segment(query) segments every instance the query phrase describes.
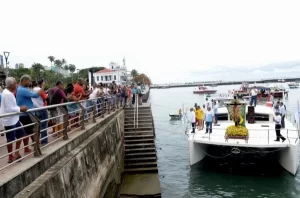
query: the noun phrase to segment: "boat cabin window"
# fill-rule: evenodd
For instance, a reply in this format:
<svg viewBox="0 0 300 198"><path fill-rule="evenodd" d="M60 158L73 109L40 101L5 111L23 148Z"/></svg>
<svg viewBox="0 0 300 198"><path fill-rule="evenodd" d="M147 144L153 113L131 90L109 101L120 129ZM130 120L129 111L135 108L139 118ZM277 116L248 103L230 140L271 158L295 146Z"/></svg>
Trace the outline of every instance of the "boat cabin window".
<svg viewBox="0 0 300 198"><path fill-rule="evenodd" d="M220 113L222 114L218 114L218 120L226 120L227 122L228 118L228 114L226 113Z"/></svg>
<svg viewBox="0 0 300 198"><path fill-rule="evenodd" d="M255 115L255 120L258 121L269 121L269 115L267 114L261 114L255 113L254 117ZM248 121L248 115L247 113L246 118Z"/></svg>
<svg viewBox="0 0 300 198"><path fill-rule="evenodd" d="M258 121L269 121L269 115L267 114L257 114L256 112L255 116L255 120ZM218 114L218 120L228 120L228 114L226 114L226 116L222 114ZM246 114L246 120L248 120L248 114ZM232 120L231 117L230 120ZM220 116L223 115L222 117Z"/></svg>

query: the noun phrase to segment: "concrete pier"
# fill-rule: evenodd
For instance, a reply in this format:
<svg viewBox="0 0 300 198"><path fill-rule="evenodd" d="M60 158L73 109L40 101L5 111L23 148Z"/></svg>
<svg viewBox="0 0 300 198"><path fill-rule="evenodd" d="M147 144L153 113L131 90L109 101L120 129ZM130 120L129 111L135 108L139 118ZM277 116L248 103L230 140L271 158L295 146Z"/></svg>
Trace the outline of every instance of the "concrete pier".
<svg viewBox="0 0 300 198"><path fill-rule="evenodd" d="M105 115L103 118L98 117L96 123L87 123L84 130L78 130L69 134L69 140L58 141L44 148L42 156L28 158L5 169L0 172L0 198L21 197L46 197L73 197L93 197L116 197L120 186L124 160L123 141L122 135L124 130L124 113L123 108Z"/></svg>

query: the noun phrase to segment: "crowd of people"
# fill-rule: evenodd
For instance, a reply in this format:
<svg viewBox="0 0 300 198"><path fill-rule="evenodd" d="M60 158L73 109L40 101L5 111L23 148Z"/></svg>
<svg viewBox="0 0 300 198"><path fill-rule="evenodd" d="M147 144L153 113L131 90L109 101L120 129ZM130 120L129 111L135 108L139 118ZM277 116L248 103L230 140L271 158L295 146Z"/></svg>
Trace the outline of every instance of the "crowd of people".
<svg viewBox="0 0 300 198"><path fill-rule="evenodd" d="M46 90L46 80L32 81L30 75L23 75L18 84L15 78L9 77L5 79L6 88L0 93L0 114L17 113L13 115L1 118L0 123L6 131L1 133L2 137L6 134L7 143L12 143L7 145L8 157L8 164L21 158L20 148L23 141L25 155L32 152L30 148L29 137L33 143L35 142L34 129L34 123L27 111L34 108L40 109L33 112L36 117L41 121L41 136L40 140L42 145L48 144L48 126L53 129L49 133L53 133L53 136L62 137L62 133L64 129L63 120L64 110L68 113L69 119L69 131L79 126L79 116L81 112L81 104L84 108L84 120L88 122L88 114L93 111L95 105L98 116L104 110L110 108L115 109L120 102L123 108L127 107L131 108L136 104L142 105L142 93L141 86L133 84L128 86L123 86L117 85L114 80L111 84L94 84L93 88L89 88L83 79L78 79L75 84L70 83L65 86L62 81L57 81L55 86ZM13 144L15 141L16 145L15 152L13 152ZM42 108L51 105L57 105L52 108ZM58 105L65 103L67 105Z"/></svg>
<svg viewBox="0 0 300 198"><path fill-rule="evenodd" d="M218 115L217 117L218 109L218 101L214 100L209 101L207 97L206 99L202 107L202 108L196 103L193 108L190 109L190 117L189 122L191 123L192 129L192 133L195 133L195 130L197 127L198 131L203 130L205 123L206 128L206 132L204 133L212 133L212 127L213 123L216 124L217 124L218 120Z"/></svg>

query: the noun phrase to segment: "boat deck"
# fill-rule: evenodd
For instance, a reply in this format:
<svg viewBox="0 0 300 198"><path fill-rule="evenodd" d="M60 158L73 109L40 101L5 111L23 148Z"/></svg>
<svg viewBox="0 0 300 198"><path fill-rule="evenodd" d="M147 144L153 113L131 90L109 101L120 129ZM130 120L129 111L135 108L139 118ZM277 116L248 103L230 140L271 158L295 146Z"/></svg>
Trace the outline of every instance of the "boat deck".
<svg viewBox="0 0 300 198"><path fill-rule="evenodd" d="M225 135L225 131L228 126L233 125L233 121L220 121L217 125L213 125L212 133L205 134L205 128L200 131L196 129L196 134L192 134L190 129L188 135L189 139L193 139L193 141L198 143L214 145L235 146L245 147L268 148L276 148L287 147L290 145L297 145L299 142L297 129L294 127L292 123L287 120L285 121L286 128L281 130L281 135L288 139L284 142L278 142L274 141L276 138L275 125L273 122L259 121L253 124L246 124L246 128L248 129L249 135L248 141L241 139L228 139L226 142Z"/></svg>

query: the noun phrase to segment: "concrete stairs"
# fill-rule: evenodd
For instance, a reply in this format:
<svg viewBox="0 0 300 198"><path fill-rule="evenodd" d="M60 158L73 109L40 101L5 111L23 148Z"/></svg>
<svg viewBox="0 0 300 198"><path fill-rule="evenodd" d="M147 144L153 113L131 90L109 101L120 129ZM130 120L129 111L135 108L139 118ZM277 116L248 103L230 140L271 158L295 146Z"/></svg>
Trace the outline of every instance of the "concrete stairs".
<svg viewBox="0 0 300 198"><path fill-rule="evenodd" d="M151 107L139 107L138 112L138 126L135 126L134 121L134 108L125 108L125 121L124 125L125 129L124 131L125 151L125 174L152 173L158 173L155 140L153 121ZM137 116L135 118L137 121Z"/></svg>

